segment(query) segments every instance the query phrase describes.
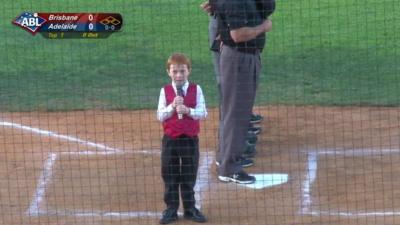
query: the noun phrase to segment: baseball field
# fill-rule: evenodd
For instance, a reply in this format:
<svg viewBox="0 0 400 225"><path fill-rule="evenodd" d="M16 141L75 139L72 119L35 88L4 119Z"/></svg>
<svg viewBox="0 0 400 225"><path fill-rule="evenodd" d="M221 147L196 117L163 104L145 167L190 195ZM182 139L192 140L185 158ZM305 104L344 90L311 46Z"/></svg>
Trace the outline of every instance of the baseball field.
<svg viewBox="0 0 400 225"><path fill-rule="evenodd" d="M215 157L218 125L218 100L216 82L208 42L208 17L199 8L200 0L157 0L109 1L97 0L49 1L16 0L2 3L0 14L0 224L100 224L157 224L164 206L162 201L163 185L160 174L160 149L162 128L155 115L160 88L170 80L165 72L165 61L172 52L185 52L192 60L193 69L190 79L203 87L209 113L208 118L201 122L200 145L200 164L196 189L197 203L209 220L207 224L223 225L234 224L311 224L400 224L400 181L397 176L400 171L400 59L399 55L400 5L397 0L299 0L277 1L277 10L272 17L273 31L269 34L267 47L262 54L263 68L254 111L265 117L258 139L255 166L246 170L260 178L256 184L246 186L219 182L216 175ZM33 36L10 22L25 11L32 12L120 12L124 20L123 29L106 39L80 39L50 40L38 35ZM180 218L176 224L195 224Z"/></svg>

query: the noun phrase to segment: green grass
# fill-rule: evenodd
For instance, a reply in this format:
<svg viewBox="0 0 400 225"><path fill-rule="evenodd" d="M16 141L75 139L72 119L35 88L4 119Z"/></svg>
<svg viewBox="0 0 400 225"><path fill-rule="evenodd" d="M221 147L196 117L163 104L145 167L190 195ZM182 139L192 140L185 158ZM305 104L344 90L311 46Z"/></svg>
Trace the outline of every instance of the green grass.
<svg viewBox="0 0 400 225"><path fill-rule="evenodd" d="M3 5L0 14L0 110L7 111L102 109L127 109L156 108L160 87L169 80L164 67L166 58L174 51L184 52L191 57L193 64L191 79L203 86L208 106L215 106L218 100L210 53L207 44L207 33L208 19L199 8L200 0L135 0L131 1L77 0L47 0L36 3L30 0L15 0ZM291 104L346 105L381 105L396 106L400 104L400 59L399 55L400 37L399 31L400 5L394 0L288 0L278 2L276 13L272 16L274 28L269 35L268 45L263 54L263 71L257 99L257 104ZM101 40L48 40L38 35L34 36L11 24L11 20L24 11L42 12L120 12L124 19L123 31Z"/></svg>

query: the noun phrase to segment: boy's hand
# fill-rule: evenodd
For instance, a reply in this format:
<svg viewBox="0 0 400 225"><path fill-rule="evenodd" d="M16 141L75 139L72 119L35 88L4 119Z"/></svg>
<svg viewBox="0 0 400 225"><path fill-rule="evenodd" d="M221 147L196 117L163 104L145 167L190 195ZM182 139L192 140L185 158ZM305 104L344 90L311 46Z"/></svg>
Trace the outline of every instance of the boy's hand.
<svg viewBox="0 0 400 225"><path fill-rule="evenodd" d="M172 103L173 108L176 109L179 105L183 105L184 104L184 100L183 97L179 96L176 96L174 99L174 101Z"/></svg>
<svg viewBox="0 0 400 225"><path fill-rule="evenodd" d="M190 109L184 105L182 103L180 106L179 104L176 108L176 112L179 114L188 114L190 113Z"/></svg>

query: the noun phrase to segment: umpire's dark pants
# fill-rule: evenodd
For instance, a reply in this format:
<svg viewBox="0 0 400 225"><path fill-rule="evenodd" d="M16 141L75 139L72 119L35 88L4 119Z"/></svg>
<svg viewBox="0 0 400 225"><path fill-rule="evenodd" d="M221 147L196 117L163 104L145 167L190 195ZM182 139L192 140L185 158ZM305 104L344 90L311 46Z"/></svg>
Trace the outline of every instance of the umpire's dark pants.
<svg viewBox="0 0 400 225"><path fill-rule="evenodd" d="M245 139L248 128L255 99L258 80L261 68L260 52L250 53L244 53L224 44L221 51L220 62L220 76L222 99L221 98L220 128L219 153L216 158L220 163L218 170L218 174L224 176L231 175L242 170L239 159L245 149Z"/></svg>
<svg viewBox="0 0 400 225"><path fill-rule="evenodd" d="M195 195L194 188L196 181L199 159L198 137L179 136L176 140L164 135L162 142L162 148L161 159L162 163L161 167L162 176L165 186L164 201L168 209L178 210L179 206L179 187L184 208L185 209L189 209L195 206Z"/></svg>

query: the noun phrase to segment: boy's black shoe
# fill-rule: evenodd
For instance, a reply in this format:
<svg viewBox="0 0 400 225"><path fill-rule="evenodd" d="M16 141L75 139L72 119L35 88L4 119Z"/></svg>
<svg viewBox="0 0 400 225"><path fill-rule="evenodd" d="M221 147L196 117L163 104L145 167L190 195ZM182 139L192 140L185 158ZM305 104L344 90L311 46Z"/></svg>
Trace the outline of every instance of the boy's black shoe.
<svg viewBox="0 0 400 225"><path fill-rule="evenodd" d="M263 120L263 116L260 116L262 115L252 113L250 120L250 123L253 124L259 123Z"/></svg>
<svg viewBox="0 0 400 225"><path fill-rule="evenodd" d="M261 127L255 127L251 126L248 128L248 132L250 133L254 133L252 134L258 135L261 131Z"/></svg>
<svg viewBox="0 0 400 225"><path fill-rule="evenodd" d="M255 182L256 180L254 176L251 176L246 173L247 172L241 171L232 175L224 176L219 175L218 178L220 181L227 182L233 182L241 184L250 184Z"/></svg>
<svg viewBox="0 0 400 225"><path fill-rule="evenodd" d="M246 148L242 155L243 157L247 158L251 158L255 157L255 156L257 153L255 146L256 145L249 144L246 140Z"/></svg>
<svg viewBox="0 0 400 225"><path fill-rule="evenodd" d="M178 218L177 211L173 209L167 209L163 212L162 217L159 222L161 224L167 224L177 221Z"/></svg>
<svg viewBox="0 0 400 225"><path fill-rule="evenodd" d="M203 223L207 221L206 217L196 208L193 207L193 208L184 211L184 218L190 220L195 221L193 222Z"/></svg>

